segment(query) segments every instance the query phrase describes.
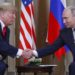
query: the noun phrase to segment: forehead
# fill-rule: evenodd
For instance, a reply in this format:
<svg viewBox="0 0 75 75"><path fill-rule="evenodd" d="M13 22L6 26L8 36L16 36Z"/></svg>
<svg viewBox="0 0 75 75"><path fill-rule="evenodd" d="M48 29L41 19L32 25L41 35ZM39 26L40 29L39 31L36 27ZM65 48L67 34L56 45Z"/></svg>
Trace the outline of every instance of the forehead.
<svg viewBox="0 0 75 75"><path fill-rule="evenodd" d="M17 12L16 10L12 10L6 9L8 10L0 10L0 12L3 12L1 13L7 14L8 12L14 14L18 13Z"/></svg>
<svg viewBox="0 0 75 75"><path fill-rule="evenodd" d="M4 12L8 11L17 12L17 8L15 6L11 5L5 5L7 6L0 7L0 11Z"/></svg>
<svg viewBox="0 0 75 75"><path fill-rule="evenodd" d="M15 10L7 10L5 11L12 12L16 13L18 11L14 9Z"/></svg>
<svg viewBox="0 0 75 75"><path fill-rule="evenodd" d="M62 18L63 17L68 17L72 16L72 13L70 9L65 9L63 12Z"/></svg>

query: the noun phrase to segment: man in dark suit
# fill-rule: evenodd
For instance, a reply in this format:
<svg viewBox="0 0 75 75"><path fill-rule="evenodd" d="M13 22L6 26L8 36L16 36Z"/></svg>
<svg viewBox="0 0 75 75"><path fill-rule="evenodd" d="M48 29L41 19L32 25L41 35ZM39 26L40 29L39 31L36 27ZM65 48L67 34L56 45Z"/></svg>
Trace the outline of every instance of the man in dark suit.
<svg viewBox="0 0 75 75"><path fill-rule="evenodd" d="M64 25L65 25L65 28L61 30L60 29L60 34L56 41L53 43L55 44L49 45L47 47L35 50L31 51L33 53L31 54L39 58L42 57L46 56L47 55L51 54L57 51L57 50L65 45L69 46L68 47L71 51L73 55L73 62L70 64L69 69L69 75L74 75L75 73L75 28L74 30L75 26L75 7L71 7L64 9L62 16ZM30 57L31 57L31 56L30 55Z"/></svg>
<svg viewBox="0 0 75 75"><path fill-rule="evenodd" d="M14 6L10 3L0 3L0 56L3 58L0 58L0 75L4 75L5 71L7 67L7 65L3 60L7 57L5 56L18 57L23 56L24 58L26 51L15 47L10 45L9 43L9 39L10 29L8 27L9 25L13 25L13 24L15 20L16 9L15 6Z"/></svg>

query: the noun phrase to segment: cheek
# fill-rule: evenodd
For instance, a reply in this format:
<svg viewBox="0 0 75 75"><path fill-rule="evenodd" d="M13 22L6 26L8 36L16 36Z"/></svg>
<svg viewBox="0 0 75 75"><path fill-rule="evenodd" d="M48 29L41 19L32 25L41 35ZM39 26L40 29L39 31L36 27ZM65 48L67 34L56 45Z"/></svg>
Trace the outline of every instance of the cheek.
<svg viewBox="0 0 75 75"><path fill-rule="evenodd" d="M10 20L10 18L8 16L6 20L7 20L8 23Z"/></svg>
<svg viewBox="0 0 75 75"><path fill-rule="evenodd" d="M14 22L15 18L13 15L14 14L8 13L5 17L5 19L8 24Z"/></svg>
<svg viewBox="0 0 75 75"><path fill-rule="evenodd" d="M9 20L7 21L12 21L13 19L12 15L9 15L7 19Z"/></svg>
<svg viewBox="0 0 75 75"><path fill-rule="evenodd" d="M68 19L67 22L69 24L72 22L71 19Z"/></svg>
<svg viewBox="0 0 75 75"><path fill-rule="evenodd" d="M7 24L10 24L12 22L12 18L8 16L6 19Z"/></svg>

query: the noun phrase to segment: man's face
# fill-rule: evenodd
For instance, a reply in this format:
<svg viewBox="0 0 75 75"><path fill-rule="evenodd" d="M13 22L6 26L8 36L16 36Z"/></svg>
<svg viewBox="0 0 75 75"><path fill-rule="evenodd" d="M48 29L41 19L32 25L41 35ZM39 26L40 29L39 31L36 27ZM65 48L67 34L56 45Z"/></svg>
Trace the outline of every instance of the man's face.
<svg viewBox="0 0 75 75"><path fill-rule="evenodd" d="M67 28L71 28L75 27L74 25L75 23L75 16L74 18L71 12L71 10L67 9L68 10L65 9L62 16L63 20L63 22Z"/></svg>
<svg viewBox="0 0 75 75"><path fill-rule="evenodd" d="M4 14L4 21L6 25L9 25L14 23L15 19L15 11L9 10L7 11L5 11Z"/></svg>

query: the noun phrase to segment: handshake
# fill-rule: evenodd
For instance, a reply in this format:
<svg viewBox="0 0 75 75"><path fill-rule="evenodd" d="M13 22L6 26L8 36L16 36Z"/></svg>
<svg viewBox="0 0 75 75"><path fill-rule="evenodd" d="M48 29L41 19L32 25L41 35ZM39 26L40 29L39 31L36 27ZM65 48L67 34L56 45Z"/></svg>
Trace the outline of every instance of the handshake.
<svg viewBox="0 0 75 75"><path fill-rule="evenodd" d="M34 50L26 49L27 50L23 50L22 54L23 58L29 59L33 57L34 55L35 57L37 56L33 53L37 51Z"/></svg>

